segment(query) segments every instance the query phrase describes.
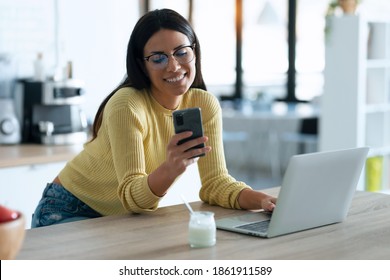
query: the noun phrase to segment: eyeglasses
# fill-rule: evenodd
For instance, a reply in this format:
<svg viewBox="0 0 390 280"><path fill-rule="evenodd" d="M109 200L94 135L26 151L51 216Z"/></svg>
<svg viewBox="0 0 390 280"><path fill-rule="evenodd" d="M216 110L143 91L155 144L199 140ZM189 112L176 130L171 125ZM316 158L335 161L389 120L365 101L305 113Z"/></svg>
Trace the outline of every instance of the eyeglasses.
<svg viewBox="0 0 390 280"><path fill-rule="evenodd" d="M188 46L184 46L178 49L172 54L159 53L155 53L146 57L144 57L144 60L150 63L151 67L157 70L160 70L165 68L168 64L169 60L169 56L173 56L176 61L180 64L185 64L189 63L193 60L195 56L194 51L194 45L190 45Z"/></svg>

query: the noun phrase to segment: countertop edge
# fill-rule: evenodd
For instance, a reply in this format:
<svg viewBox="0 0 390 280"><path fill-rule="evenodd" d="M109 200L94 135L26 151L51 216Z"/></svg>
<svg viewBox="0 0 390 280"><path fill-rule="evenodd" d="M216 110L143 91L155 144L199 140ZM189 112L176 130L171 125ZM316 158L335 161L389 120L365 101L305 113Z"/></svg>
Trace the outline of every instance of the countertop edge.
<svg viewBox="0 0 390 280"><path fill-rule="evenodd" d="M0 168L6 168L38 164L44 164L56 162L67 161L71 159L79 153L83 148L83 144L72 145L68 145L50 146L35 144L23 144L19 145L0 146Z"/></svg>

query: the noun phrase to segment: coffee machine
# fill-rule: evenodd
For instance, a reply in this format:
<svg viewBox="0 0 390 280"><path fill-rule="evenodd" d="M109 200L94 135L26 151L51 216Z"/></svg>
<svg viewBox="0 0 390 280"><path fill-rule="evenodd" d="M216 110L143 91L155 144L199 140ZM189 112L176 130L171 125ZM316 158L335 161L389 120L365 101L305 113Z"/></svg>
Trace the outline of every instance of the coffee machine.
<svg viewBox="0 0 390 280"><path fill-rule="evenodd" d="M21 126L21 143L39 143L49 145L60 145L77 144L86 142L88 137L87 129L88 131L87 119L85 114L81 107L84 101L84 86L82 82L78 80L70 79L59 81L38 81L26 79L18 81L15 93L16 110Z"/></svg>

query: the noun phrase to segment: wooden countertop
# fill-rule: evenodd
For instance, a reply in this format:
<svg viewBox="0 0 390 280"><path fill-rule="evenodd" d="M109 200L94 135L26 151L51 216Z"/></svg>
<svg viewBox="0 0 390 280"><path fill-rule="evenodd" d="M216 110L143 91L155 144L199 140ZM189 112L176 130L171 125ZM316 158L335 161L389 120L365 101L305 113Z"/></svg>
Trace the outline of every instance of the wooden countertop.
<svg viewBox="0 0 390 280"><path fill-rule="evenodd" d="M81 151L83 147L81 144L77 145L65 145L51 146L36 144L23 144L19 145L6 145L0 146L0 168L5 168L12 167L35 164L41 164L64 161L67 161L71 159Z"/></svg>
<svg viewBox="0 0 390 280"><path fill-rule="evenodd" d="M17 258L22 260L35 259L45 260L52 259L77 259L123 259L150 260L157 259L180 260L193 259L197 260L208 259L252 260L261 259L296 259L309 260L313 259L328 260L342 259L351 260L370 260L389 259L390 253L390 196L382 194L362 192L357 192L352 202L348 217L344 222L312 229L269 239L250 236L221 230L217 230L217 244L212 247L197 249L191 249L188 244L188 226L189 214L184 204L159 208L154 213L128 214L91 219L27 230L23 246ZM194 202L190 204L194 210L214 212L216 219L232 216L242 215L243 211L228 209L199 202ZM274 196L278 193L279 188L263 190Z"/></svg>

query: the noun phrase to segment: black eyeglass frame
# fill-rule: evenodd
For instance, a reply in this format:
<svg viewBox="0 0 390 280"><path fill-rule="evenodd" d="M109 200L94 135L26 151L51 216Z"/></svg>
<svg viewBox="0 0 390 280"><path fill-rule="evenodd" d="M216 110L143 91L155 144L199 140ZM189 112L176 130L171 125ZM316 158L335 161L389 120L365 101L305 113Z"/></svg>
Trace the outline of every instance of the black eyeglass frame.
<svg viewBox="0 0 390 280"><path fill-rule="evenodd" d="M175 50L172 54L168 54L161 52L157 52L143 58L145 61L149 62L150 57L154 56L155 55L162 55L166 56L168 62L169 60L169 56L173 56L174 57L177 52L185 48L189 48L188 47L192 49L193 52L195 48L195 44L191 44L193 45L186 45L182 46ZM187 64L191 62L195 57L195 52L192 54L194 54L193 58L189 61L183 64ZM175 59L177 62L176 58Z"/></svg>

